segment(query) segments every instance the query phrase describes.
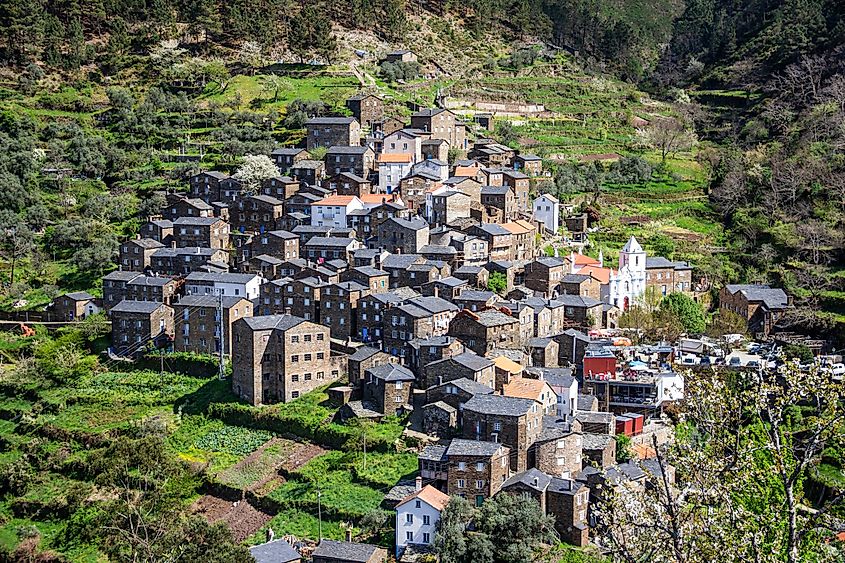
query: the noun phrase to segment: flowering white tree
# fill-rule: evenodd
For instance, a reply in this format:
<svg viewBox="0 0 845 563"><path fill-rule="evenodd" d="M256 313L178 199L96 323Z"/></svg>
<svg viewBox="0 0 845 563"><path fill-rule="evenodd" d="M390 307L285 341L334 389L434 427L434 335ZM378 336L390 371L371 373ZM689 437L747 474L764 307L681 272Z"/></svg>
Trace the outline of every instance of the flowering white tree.
<svg viewBox="0 0 845 563"><path fill-rule="evenodd" d="M264 155L247 155L243 157L243 163L232 177L242 182L244 193L251 194L257 193L263 181L279 174L278 168L268 156Z"/></svg>
<svg viewBox="0 0 845 563"><path fill-rule="evenodd" d="M699 563L716 561L761 563L842 560L838 542L828 542L838 526L831 513L841 509L842 489L835 490L813 509L813 499L806 497L804 484L822 458L822 451L841 441L845 414L841 397L843 386L821 371L801 369L796 361L787 363L779 369L754 372L715 372L686 375L687 399L683 405L675 442L669 448L658 449L657 475L652 475L647 486L620 485L602 487L600 505L594 510L600 542L610 550L614 560L627 563L652 562ZM673 469L677 472L676 484L665 478Z"/></svg>

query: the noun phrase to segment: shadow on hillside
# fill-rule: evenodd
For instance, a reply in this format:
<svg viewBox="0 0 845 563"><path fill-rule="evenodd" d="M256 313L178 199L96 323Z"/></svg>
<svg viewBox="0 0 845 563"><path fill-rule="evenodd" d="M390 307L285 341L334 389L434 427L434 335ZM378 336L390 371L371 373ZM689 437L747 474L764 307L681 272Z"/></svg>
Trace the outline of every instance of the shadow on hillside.
<svg viewBox="0 0 845 563"><path fill-rule="evenodd" d="M179 413L193 415L205 413L211 403L234 403L241 402L231 391L230 380L211 379L201 387L194 392L181 397L174 403L174 412Z"/></svg>

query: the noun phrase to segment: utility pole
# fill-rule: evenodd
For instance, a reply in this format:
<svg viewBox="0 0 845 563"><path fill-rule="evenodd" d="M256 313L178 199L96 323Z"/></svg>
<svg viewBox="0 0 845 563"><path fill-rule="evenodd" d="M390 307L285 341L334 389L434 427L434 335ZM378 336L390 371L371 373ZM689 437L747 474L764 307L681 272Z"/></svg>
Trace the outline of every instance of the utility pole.
<svg viewBox="0 0 845 563"><path fill-rule="evenodd" d="M319 541L322 541L322 530L321 507L321 490L318 489L317 493L318 505L318 519L319 525L318 523L319 535Z"/></svg>
<svg viewBox="0 0 845 563"><path fill-rule="evenodd" d="M223 292L221 288L218 292L217 313L218 321L219 339L218 376L220 380L224 380L225 374L224 365L225 361L224 356L224 333L223 310L224 312L223 303Z"/></svg>
<svg viewBox="0 0 845 563"><path fill-rule="evenodd" d="M366 471L367 452L366 449L366 437L367 437L366 433L367 429L365 425L363 428L363 435L362 433L363 441L363 471Z"/></svg>

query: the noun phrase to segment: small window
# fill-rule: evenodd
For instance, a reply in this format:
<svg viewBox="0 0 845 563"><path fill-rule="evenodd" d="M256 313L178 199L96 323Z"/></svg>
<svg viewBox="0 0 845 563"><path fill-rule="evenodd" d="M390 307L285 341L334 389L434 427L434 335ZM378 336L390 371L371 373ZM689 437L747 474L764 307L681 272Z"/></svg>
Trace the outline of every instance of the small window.
<svg viewBox="0 0 845 563"><path fill-rule="evenodd" d="M299 341L299 336L291 336L291 342L294 343L298 343Z"/></svg>
<svg viewBox="0 0 845 563"><path fill-rule="evenodd" d="M409 513L407 513L406 516L406 523L410 524L413 523L413 514Z"/></svg>
<svg viewBox="0 0 845 563"><path fill-rule="evenodd" d="M291 395L292 398L295 399L299 397L300 395L299 391L293 391Z"/></svg>

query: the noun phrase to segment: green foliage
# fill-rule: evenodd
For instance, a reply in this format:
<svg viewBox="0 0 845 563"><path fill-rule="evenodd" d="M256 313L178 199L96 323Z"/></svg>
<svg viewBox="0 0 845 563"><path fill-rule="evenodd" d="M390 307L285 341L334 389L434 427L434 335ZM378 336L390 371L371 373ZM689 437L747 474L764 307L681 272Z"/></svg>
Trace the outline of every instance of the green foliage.
<svg viewBox="0 0 845 563"><path fill-rule="evenodd" d="M496 293L501 294L506 290L507 286L507 279L504 273L500 272L491 272L489 275L487 285L487 289Z"/></svg>
<svg viewBox="0 0 845 563"><path fill-rule="evenodd" d="M254 451L270 439L272 435L267 431L255 430L239 427L227 426L204 435L194 443L197 448L217 452L228 453L237 456L244 456Z"/></svg>
<svg viewBox="0 0 845 563"><path fill-rule="evenodd" d="M661 310L666 312L677 318L686 332L692 335L698 335L704 333L706 326L706 321L702 307L686 294L676 292L666 296L661 303Z"/></svg>
<svg viewBox="0 0 845 563"><path fill-rule="evenodd" d="M396 82L400 80L406 81L411 81L417 78L420 74L421 68L420 64L416 61L406 62L401 61L391 62L384 61L380 66L380 74L387 82Z"/></svg>
<svg viewBox="0 0 845 563"><path fill-rule="evenodd" d="M797 359L802 363L811 363L814 358L812 351L809 347L803 344L787 344L782 347L782 352L787 359Z"/></svg>
<svg viewBox="0 0 845 563"><path fill-rule="evenodd" d="M504 493L488 499L479 508L473 508L463 497L452 497L442 514L434 540L433 547L443 563L459 563L473 561L488 561L497 563L534 561L534 551L540 544L557 542L553 518L544 514L536 500L524 496ZM468 534L467 527L471 521L474 525L474 532Z"/></svg>
<svg viewBox="0 0 845 563"><path fill-rule="evenodd" d="M616 459L617 463L624 463L632 459L634 455L632 448L632 441L630 437L624 434L615 434L616 448Z"/></svg>

